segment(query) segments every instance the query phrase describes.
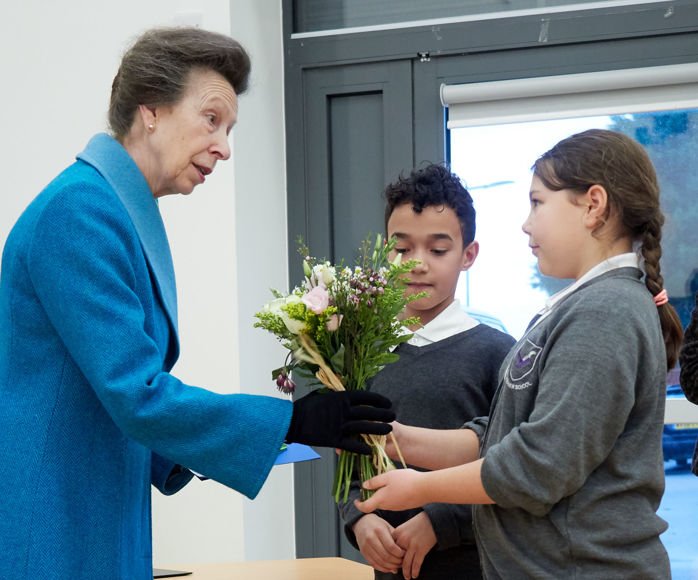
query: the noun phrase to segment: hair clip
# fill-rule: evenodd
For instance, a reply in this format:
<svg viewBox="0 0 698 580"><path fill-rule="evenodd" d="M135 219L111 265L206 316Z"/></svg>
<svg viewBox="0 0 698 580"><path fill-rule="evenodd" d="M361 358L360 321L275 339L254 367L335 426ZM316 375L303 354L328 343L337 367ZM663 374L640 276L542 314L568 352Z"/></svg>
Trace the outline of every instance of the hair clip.
<svg viewBox="0 0 698 580"><path fill-rule="evenodd" d="M668 295L666 289L664 289L656 295L653 298L656 306L658 307L668 303Z"/></svg>

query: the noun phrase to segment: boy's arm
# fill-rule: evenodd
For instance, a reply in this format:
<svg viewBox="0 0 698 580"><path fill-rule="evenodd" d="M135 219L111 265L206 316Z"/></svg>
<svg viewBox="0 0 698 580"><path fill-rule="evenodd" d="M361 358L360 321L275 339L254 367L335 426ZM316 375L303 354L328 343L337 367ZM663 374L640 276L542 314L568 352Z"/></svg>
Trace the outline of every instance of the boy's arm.
<svg viewBox="0 0 698 580"><path fill-rule="evenodd" d="M344 523L344 528L345 534L348 540L355 548L360 549L355 535L353 529L358 520L366 515L355 507L354 501L360 499L360 491L361 483L357 478L353 478L351 482L347 501L343 502L337 503L338 512L340 517ZM354 476L357 476L356 471Z"/></svg>
<svg viewBox="0 0 698 580"><path fill-rule="evenodd" d="M427 469L436 470L471 462L477 459L479 455L479 440L477 434L471 429L456 429L444 430L415 427L393 422L393 434L398 444L399 450L406 463ZM401 460L394 445L392 437L388 437L386 448L388 455L394 460Z"/></svg>
<svg viewBox="0 0 698 580"><path fill-rule="evenodd" d="M475 544L475 539L472 524L472 506L468 504L456 504L430 503L423 507L424 513L428 516L435 534L437 543L437 549L442 550L465 544Z"/></svg>

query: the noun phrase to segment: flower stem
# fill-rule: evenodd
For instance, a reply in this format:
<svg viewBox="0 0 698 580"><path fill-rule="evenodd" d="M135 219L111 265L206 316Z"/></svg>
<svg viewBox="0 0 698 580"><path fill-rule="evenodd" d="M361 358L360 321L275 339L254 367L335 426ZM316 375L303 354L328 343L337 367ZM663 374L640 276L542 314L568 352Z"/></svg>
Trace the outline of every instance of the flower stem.
<svg viewBox="0 0 698 580"><path fill-rule="evenodd" d="M360 469L361 473L360 478L362 482L367 480L371 478L375 475L375 472L371 456L361 456L361 467ZM367 499L373 494L372 490L367 490L362 487L361 490L361 499L365 501Z"/></svg>
<svg viewBox="0 0 698 580"><path fill-rule="evenodd" d="M335 474L332 491L336 503L340 502L339 501L340 490L341 486L340 482L343 481L344 465L346 461L345 454L347 453L343 450L340 454L337 467Z"/></svg>
<svg viewBox="0 0 698 580"><path fill-rule="evenodd" d="M351 452L350 457L349 469L345 470L344 479L344 495L343 502L346 503L347 502L354 470L354 466L356 454Z"/></svg>

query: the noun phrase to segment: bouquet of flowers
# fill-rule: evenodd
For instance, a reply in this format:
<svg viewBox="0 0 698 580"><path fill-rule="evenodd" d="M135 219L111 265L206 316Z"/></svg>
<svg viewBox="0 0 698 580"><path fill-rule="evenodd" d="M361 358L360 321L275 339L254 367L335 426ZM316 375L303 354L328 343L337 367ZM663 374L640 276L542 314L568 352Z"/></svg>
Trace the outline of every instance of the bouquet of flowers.
<svg viewBox="0 0 698 580"><path fill-rule="evenodd" d="M374 243L368 237L362 244L356 267L333 266L328 261L318 261L308 255L307 247L300 242L299 252L303 257L304 282L287 295L272 289L274 299L255 315L258 320L254 325L272 332L288 350L285 365L272 371L272 377L280 391L290 394L295 387L290 372L310 378L312 382L333 390L365 389L367 381L389 363L399 358L392 350L411 336L404 328L419 321L414 318L401 319L397 316L402 313L407 303L423 295L404 296L406 282L403 276L414 268L416 261L401 262L401 253L391 262L388 257L395 244L395 238L384 243L379 234ZM357 461L361 480L395 468L385 452L386 436L362 435L373 451L371 457L344 451L340 454L333 489L334 501L347 501L350 481Z"/></svg>

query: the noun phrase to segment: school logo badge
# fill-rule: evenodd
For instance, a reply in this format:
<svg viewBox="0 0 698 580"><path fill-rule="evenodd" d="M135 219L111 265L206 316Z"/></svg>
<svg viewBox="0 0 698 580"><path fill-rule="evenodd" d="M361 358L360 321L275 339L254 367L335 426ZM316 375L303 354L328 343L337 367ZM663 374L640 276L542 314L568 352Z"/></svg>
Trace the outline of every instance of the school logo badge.
<svg viewBox="0 0 698 580"><path fill-rule="evenodd" d="M507 370L507 382L509 387L515 389L522 389L527 388L531 384L525 379L533 370L542 348L534 343L529 339L525 339L511 361Z"/></svg>

